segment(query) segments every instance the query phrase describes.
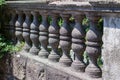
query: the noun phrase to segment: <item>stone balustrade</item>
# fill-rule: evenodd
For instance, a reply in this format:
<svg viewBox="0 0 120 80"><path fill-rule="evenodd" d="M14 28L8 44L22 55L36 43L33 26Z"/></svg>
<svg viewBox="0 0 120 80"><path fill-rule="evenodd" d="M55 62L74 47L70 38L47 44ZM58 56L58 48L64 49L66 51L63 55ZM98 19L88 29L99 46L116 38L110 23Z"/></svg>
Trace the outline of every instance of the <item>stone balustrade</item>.
<svg viewBox="0 0 120 80"><path fill-rule="evenodd" d="M16 21L16 32L17 42L21 42L23 38L25 42L24 50L31 54L36 55L37 55L41 58L47 58L51 61L60 63L60 65L67 67L72 67L72 69L78 72L83 72L87 73L92 77L101 77L101 70L98 66L97 61L98 58L101 54L101 41L102 36L101 33L97 27L97 23L100 18L100 17L92 13L90 14L92 15L81 13L83 12L78 12L74 14L66 13L60 13L50 12L50 15L49 12L47 10L41 11L43 10L37 11L20 11L18 10L16 14L17 16L18 14L18 18ZM82 27L82 22L86 15L90 21L90 28L88 32L86 34L85 31L83 25ZM90 59L89 61L89 65L85 64L83 55L85 51L86 50ZM69 18L73 16L75 20L75 24L73 27L73 29L70 25L70 23ZM58 25L59 17L62 17L63 21L62 27ZM70 54L70 50L73 50L73 52L75 55L75 60L72 60ZM50 23L48 22L48 18L50 17L52 18L52 22ZM62 55L58 50L59 45L62 50ZM40 15L42 16L42 22L39 21ZM48 48L49 44L51 48L51 51L48 50ZM21 15L23 14L25 15L25 20L23 20L24 18L24 16ZM19 35L17 34L19 31ZM33 16L33 18L30 17ZM14 12L13 15L15 14ZM18 24L19 21L19 26Z"/></svg>
<svg viewBox="0 0 120 80"><path fill-rule="evenodd" d="M102 74L102 70L98 64L97 61L98 59L101 55L102 37L102 33L99 28L98 26L98 22L103 16L105 12L98 12L99 8L99 6L97 11L91 7L90 3L79 2L77 3L74 2L69 4L59 3L54 2L52 3L47 3L43 4L37 3L31 4L30 2L30 6L29 8L27 3L25 4L21 7L15 3L13 7L11 4L13 3L8 3L10 10L16 11L13 13L12 11L12 17L10 23L10 25L15 26L15 29L13 28L12 27L13 31L15 30L15 35L17 39L17 45L21 43L22 41L26 43L25 44L23 50L27 52L28 54L37 55L41 58L45 58L54 63L59 63L61 66L70 68L72 70L79 73L79 72L89 76L93 78L101 78ZM87 18L89 22L90 27L88 31L86 32L82 23L84 18ZM89 60L88 65L84 60L84 54L87 53ZM71 17L73 17L75 21L73 26L72 24L71 26L70 19ZM63 21L62 26L58 24L60 19L64 20ZM72 50L74 55L74 59L70 58L72 57L70 51L71 50ZM15 19L15 15L18 15L17 19ZM41 22L40 18L41 19L43 20ZM60 51L59 49L61 49L61 53ZM19 4L22 5L22 3Z"/></svg>

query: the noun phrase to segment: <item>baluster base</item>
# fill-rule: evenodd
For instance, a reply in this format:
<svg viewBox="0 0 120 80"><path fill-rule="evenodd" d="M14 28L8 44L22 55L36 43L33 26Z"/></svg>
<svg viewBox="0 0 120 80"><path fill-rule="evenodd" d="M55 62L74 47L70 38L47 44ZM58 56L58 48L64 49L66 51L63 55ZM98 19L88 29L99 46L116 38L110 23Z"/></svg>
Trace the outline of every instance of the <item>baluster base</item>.
<svg viewBox="0 0 120 80"><path fill-rule="evenodd" d="M102 76L102 72L100 68L96 66L92 65L94 64L89 64L86 69L85 72L90 76L94 78L100 78Z"/></svg>
<svg viewBox="0 0 120 80"><path fill-rule="evenodd" d="M74 71L79 72L85 72L86 65L85 64L85 63L78 61L74 61L71 66L72 67Z"/></svg>
<svg viewBox="0 0 120 80"><path fill-rule="evenodd" d="M29 52L29 51L31 47L26 44L25 45L23 48L24 51Z"/></svg>
<svg viewBox="0 0 120 80"><path fill-rule="evenodd" d="M41 49L39 53L38 52L39 57L44 58L48 58L49 52L46 50Z"/></svg>
<svg viewBox="0 0 120 80"><path fill-rule="evenodd" d="M40 48L32 47L29 52L34 55L38 55L39 49Z"/></svg>
<svg viewBox="0 0 120 80"><path fill-rule="evenodd" d="M58 62L60 58L60 56L56 53L53 51L51 51L51 53L48 58L50 58L48 59L54 62Z"/></svg>
<svg viewBox="0 0 120 80"><path fill-rule="evenodd" d="M67 67L71 66L72 60L72 59L61 57L59 61L62 66Z"/></svg>

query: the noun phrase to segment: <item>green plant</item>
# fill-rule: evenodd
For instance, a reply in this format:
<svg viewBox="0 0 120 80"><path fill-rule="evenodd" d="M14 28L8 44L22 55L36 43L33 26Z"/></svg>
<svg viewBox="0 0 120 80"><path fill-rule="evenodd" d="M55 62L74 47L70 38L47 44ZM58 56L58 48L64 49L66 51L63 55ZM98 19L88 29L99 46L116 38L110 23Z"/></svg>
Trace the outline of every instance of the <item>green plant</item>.
<svg viewBox="0 0 120 80"><path fill-rule="evenodd" d="M0 5L5 4L5 0L0 0Z"/></svg>
<svg viewBox="0 0 120 80"><path fill-rule="evenodd" d="M19 45L15 46L14 44L13 46L13 43L5 38L3 34L2 36L0 33L0 58L1 58L7 53L12 53L20 51L24 45L24 42L23 42Z"/></svg>

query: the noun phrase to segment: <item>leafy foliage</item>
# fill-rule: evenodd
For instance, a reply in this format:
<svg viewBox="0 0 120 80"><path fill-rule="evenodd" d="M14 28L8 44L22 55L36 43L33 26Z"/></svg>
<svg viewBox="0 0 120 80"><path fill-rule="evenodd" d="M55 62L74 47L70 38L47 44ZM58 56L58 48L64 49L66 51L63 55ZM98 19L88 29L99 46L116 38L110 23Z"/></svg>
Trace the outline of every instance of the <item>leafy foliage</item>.
<svg viewBox="0 0 120 80"><path fill-rule="evenodd" d="M0 0L0 5L5 4L5 0Z"/></svg>
<svg viewBox="0 0 120 80"><path fill-rule="evenodd" d="M1 58L7 53L12 53L17 52L21 50L24 44L24 42L23 42L19 45L15 46L14 44L13 46L13 43L5 38L3 34L2 36L0 33L0 58Z"/></svg>

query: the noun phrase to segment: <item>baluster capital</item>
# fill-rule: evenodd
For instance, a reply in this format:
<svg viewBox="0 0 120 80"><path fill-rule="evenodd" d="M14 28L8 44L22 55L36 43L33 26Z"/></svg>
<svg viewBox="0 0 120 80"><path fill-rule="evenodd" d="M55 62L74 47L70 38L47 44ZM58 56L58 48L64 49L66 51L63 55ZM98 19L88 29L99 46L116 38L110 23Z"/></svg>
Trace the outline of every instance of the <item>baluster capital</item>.
<svg viewBox="0 0 120 80"><path fill-rule="evenodd" d="M38 16L39 14L39 12L35 11L31 11L31 14L34 16Z"/></svg>
<svg viewBox="0 0 120 80"><path fill-rule="evenodd" d="M15 26L16 16L16 14L17 16L16 11L12 10L14 11L9 12L11 13L11 19L9 23L11 25Z"/></svg>
<svg viewBox="0 0 120 80"><path fill-rule="evenodd" d="M82 13L75 13L71 15L76 19L74 20L83 20L84 17L85 19L85 15Z"/></svg>
<svg viewBox="0 0 120 80"><path fill-rule="evenodd" d="M63 13L64 14L60 14L60 15L64 21L69 21L70 15L71 14L67 14Z"/></svg>
<svg viewBox="0 0 120 80"><path fill-rule="evenodd" d="M25 15L27 16L31 16L31 11L24 11Z"/></svg>
<svg viewBox="0 0 120 80"><path fill-rule="evenodd" d="M48 11L46 10L41 10L40 9L39 14L44 16L48 16Z"/></svg>
<svg viewBox="0 0 120 80"><path fill-rule="evenodd" d="M23 11L19 10L16 10L16 13L19 15L23 15Z"/></svg>
<svg viewBox="0 0 120 80"><path fill-rule="evenodd" d="M94 22L98 22L98 20L102 17L100 15L93 13L86 13L86 17L88 18L91 23L91 21Z"/></svg>

